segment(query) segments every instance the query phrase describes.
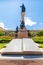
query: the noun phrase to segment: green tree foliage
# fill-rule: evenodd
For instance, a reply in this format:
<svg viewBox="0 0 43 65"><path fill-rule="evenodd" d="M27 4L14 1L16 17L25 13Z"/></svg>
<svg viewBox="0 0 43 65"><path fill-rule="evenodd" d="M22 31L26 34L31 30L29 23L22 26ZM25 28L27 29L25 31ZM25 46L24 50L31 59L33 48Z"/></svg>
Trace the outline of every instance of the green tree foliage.
<svg viewBox="0 0 43 65"><path fill-rule="evenodd" d="M10 32L9 36L14 36L15 32Z"/></svg>
<svg viewBox="0 0 43 65"><path fill-rule="evenodd" d="M38 36L43 36L43 30L39 31L37 33Z"/></svg>
<svg viewBox="0 0 43 65"><path fill-rule="evenodd" d="M0 31L0 36L2 36L6 33L4 31Z"/></svg>

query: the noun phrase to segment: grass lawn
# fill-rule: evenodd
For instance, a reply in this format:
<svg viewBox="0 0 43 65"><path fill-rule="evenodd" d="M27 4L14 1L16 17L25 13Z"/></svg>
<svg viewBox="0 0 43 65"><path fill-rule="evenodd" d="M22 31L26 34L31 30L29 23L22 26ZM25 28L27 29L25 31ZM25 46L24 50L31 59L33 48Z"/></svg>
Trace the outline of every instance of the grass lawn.
<svg viewBox="0 0 43 65"><path fill-rule="evenodd" d="M0 49L4 48L5 45L9 43L0 43Z"/></svg>
<svg viewBox="0 0 43 65"><path fill-rule="evenodd" d="M43 43L39 44L41 47L42 49L43 47Z"/></svg>

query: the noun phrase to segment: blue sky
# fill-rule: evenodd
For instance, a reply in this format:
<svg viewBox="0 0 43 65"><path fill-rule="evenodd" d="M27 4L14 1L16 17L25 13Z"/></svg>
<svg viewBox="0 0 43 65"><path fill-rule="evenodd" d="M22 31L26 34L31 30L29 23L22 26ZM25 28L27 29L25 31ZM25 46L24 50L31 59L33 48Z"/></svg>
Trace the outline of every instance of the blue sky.
<svg viewBox="0 0 43 65"><path fill-rule="evenodd" d="M32 30L43 29L43 0L0 0L0 27L2 27L6 29L8 29L15 30L16 26L20 27L21 11L20 6L21 6L23 2L26 8L25 19L25 25L27 29Z"/></svg>

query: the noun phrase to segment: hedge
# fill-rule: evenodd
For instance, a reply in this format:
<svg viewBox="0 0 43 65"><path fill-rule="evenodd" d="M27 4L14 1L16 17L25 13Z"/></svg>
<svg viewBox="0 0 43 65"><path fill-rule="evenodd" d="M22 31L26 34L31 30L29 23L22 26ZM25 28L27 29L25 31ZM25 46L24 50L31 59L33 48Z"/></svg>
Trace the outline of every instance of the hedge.
<svg viewBox="0 0 43 65"><path fill-rule="evenodd" d="M43 43L43 36L37 36L33 37L33 40L37 43Z"/></svg>
<svg viewBox="0 0 43 65"><path fill-rule="evenodd" d="M7 43L11 41L12 39L12 37L10 36L0 36L0 43Z"/></svg>
<svg viewBox="0 0 43 65"><path fill-rule="evenodd" d="M38 36L43 36L43 30L39 31L37 33Z"/></svg>

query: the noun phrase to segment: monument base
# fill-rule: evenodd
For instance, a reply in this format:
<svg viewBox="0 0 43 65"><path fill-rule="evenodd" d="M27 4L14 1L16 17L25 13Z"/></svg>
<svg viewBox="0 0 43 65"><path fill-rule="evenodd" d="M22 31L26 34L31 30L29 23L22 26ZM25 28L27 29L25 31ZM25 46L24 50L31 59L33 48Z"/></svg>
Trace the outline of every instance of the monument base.
<svg viewBox="0 0 43 65"><path fill-rule="evenodd" d="M18 38L28 38L28 31L27 33L26 28L21 29L21 27L18 33Z"/></svg>

